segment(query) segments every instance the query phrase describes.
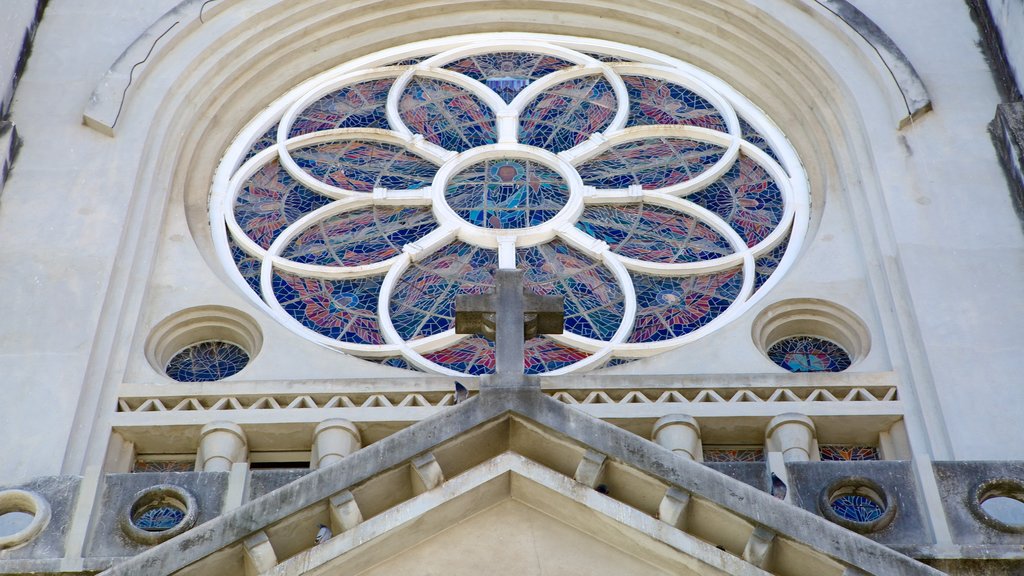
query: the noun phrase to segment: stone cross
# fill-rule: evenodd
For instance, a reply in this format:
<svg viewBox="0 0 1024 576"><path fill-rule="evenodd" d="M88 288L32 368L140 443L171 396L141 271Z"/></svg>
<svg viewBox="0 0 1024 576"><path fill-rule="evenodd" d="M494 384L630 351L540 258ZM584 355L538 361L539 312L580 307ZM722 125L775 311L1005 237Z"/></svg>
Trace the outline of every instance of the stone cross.
<svg viewBox="0 0 1024 576"><path fill-rule="evenodd" d="M496 382L500 385L520 385L524 384L524 341L541 334L559 334L563 333L564 313L564 298L560 296L541 296L523 290L523 271L518 269L498 269L495 278L495 290L486 294L472 295L457 295L455 329L457 334L470 334L481 333L496 341Z"/></svg>

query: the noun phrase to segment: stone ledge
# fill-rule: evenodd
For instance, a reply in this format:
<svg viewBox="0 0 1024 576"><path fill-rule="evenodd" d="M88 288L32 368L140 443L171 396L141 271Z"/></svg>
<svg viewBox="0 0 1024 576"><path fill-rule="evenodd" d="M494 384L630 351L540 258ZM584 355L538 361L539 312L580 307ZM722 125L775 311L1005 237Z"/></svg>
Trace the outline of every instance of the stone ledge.
<svg viewBox="0 0 1024 576"><path fill-rule="evenodd" d="M1018 215L1024 220L1024 102L1019 102L1004 103L997 105L995 117L990 125L990 129L996 150L1004 169Z"/></svg>

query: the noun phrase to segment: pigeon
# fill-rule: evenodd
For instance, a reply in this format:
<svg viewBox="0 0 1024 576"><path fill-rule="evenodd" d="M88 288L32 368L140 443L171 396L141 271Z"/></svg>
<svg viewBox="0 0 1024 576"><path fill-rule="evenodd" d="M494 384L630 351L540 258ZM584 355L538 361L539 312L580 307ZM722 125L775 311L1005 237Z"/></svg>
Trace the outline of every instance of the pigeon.
<svg viewBox="0 0 1024 576"><path fill-rule="evenodd" d="M469 398L469 391L464 385L457 381L455 383L455 388L454 403L458 404L465 401Z"/></svg>
<svg viewBox="0 0 1024 576"><path fill-rule="evenodd" d="M315 544L318 545L323 543L332 538L333 534L330 528L323 524L320 524L317 533L315 537Z"/></svg>
<svg viewBox="0 0 1024 576"><path fill-rule="evenodd" d="M773 472L771 474L771 489L770 491L771 495L781 500L785 500L788 489L784 481Z"/></svg>

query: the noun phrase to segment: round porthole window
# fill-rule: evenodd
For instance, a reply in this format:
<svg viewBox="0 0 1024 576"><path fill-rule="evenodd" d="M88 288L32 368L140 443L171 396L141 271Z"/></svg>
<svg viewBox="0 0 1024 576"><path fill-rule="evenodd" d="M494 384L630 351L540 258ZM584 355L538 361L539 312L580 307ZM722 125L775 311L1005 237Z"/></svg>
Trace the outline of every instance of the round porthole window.
<svg viewBox="0 0 1024 576"><path fill-rule="evenodd" d="M138 492L121 518L122 529L132 539L143 544L157 544L184 532L192 527L196 520L196 505L194 497L187 491L175 485L157 485Z"/></svg>
<svg viewBox="0 0 1024 576"><path fill-rule="evenodd" d="M885 491L871 479L850 477L838 480L826 487L819 496L819 511L829 520L851 530L861 533L869 533L883 529L892 521L896 513L896 504L889 499Z"/></svg>
<svg viewBox="0 0 1024 576"><path fill-rule="evenodd" d="M164 372L172 379L183 382L203 382L214 381L229 377L241 371L249 362L249 357L245 350L238 346L228 342L220 341L206 341L189 346L175 354L168 363Z"/></svg>
<svg viewBox="0 0 1024 576"><path fill-rule="evenodd" d="M796 336L781 339L768 348L767 355L775 364L791 372L836 372L843 371L851 365L851 359L848 353L837 344L828 340L812 336Z"/></svg>
<svg viewBox="0 0 1024 576"><path fill-rule="evenodd" d="M808 224L808 182L792 146L758 107L714 76L667 55L611 42L538 34L483 34L425 41L372 54L330 70L282 96L244 128L228 150L213 184L210 207L216 250L238 286L291 331L327 347L389 365L451 375L480 375L494 372L494 341L486 334L455 334L455 296L490 291L498 266L523 269L527 291L565 297L564 333L528 339L524 369L527 374L556 374L604 367L678 348L708 334L738 317L771 288L796 255Z"/></svg>
<svg viewBox="0 0 1024 576"><path fill-rule="evenodd" d="M991 480L978 485L969 498L969 507L976 518L991 527L1004 532L1024 533L1024 482L1014 479L1005 478Z"/></svg>
<svg viewBox="0 0 1024 576"><path fill-rule="evenodd" d="M43 497L33 492L17 489L0 491L0 550L18 546L29 541L40 533L49 522L51 513L49 505Z"/></svg>

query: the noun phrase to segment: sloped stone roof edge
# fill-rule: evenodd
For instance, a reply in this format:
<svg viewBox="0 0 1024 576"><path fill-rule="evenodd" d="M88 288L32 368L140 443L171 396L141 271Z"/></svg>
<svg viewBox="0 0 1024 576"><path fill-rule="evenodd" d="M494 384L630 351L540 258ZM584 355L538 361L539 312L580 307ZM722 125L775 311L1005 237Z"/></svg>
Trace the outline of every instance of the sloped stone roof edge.
<svg viewBox="0 0 1024 576"><path fill-rule="evenodd" d="M354 485L393 468L461 434L508 413L515 413L628 465L671 484L837 560L879 576L940 576L944 574L893 550L695 462L685 460L650 441L563 404L533 389L486 389L474 399L404 429L347 457L342 463L316 471L153 548L103 572L103 576L171 574L270 525Z"/></svg>

